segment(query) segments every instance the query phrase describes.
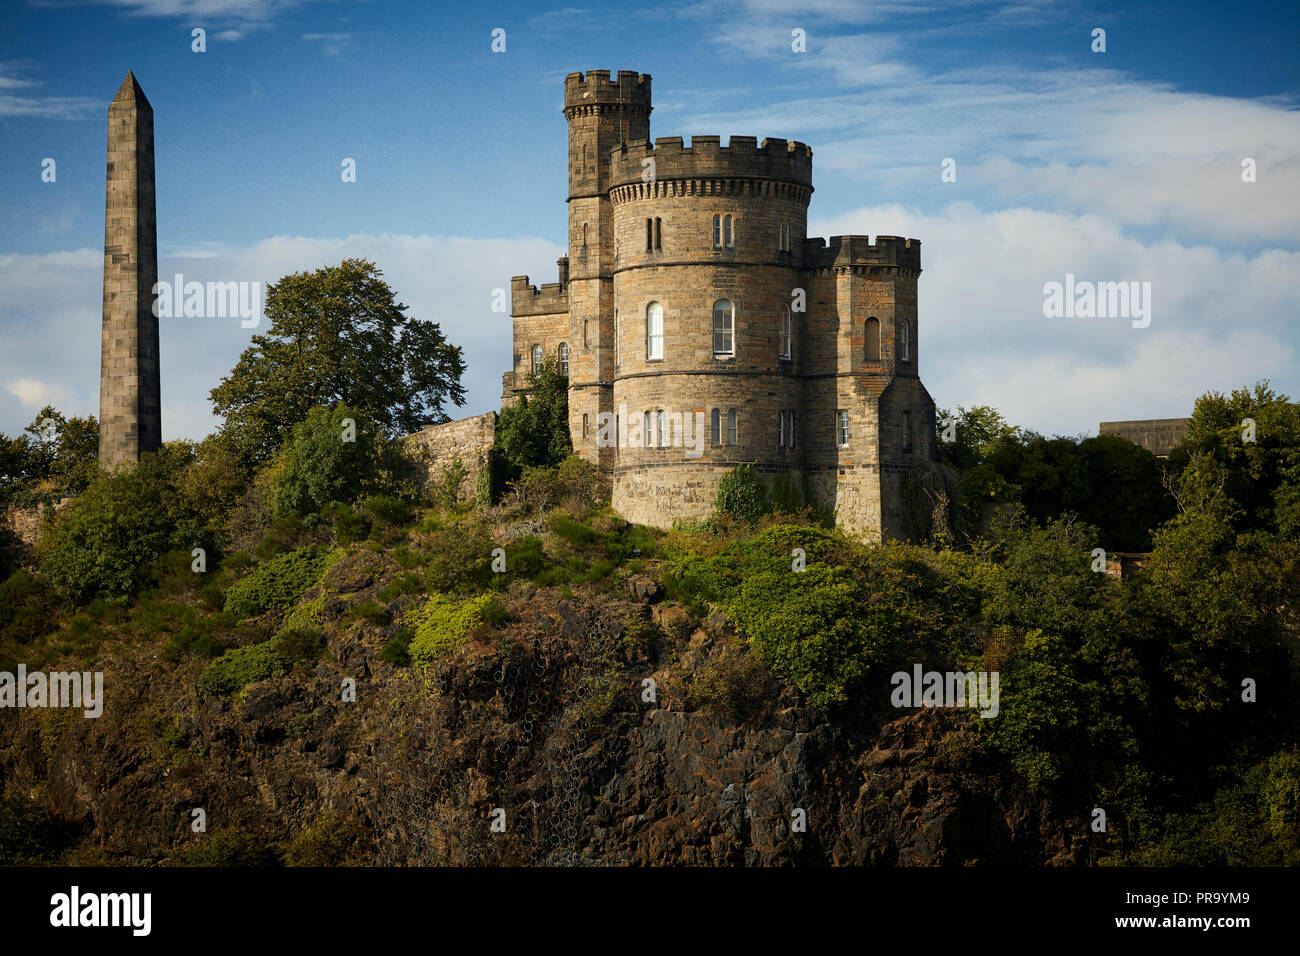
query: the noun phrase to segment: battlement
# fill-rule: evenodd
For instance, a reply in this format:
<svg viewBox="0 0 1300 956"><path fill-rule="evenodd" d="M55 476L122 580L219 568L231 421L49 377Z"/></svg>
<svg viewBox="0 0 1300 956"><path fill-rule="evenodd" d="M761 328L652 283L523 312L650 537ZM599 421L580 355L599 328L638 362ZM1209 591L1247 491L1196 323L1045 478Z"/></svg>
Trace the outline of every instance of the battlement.
<svg viewBox="0 0 1300 956"><path fill-rule="evenodd" d="M681 136L657 138L654 143L625 144L614 148L611 154L611 186L642 182L644 159L653 158L655 179L665 180L728 177L771 180L796 183L812 189L812 149L804 143L782 139L764 139L761 144L752 136L731 136L728 146L721 146L721 137L716 135L695 135L686 147Z"/></svg>
<svg viewBox="0 0 1300 956"><path fill-rule="evenodd" d="M529 277L525 275L511 277L511 316L543 315L568 312L567 284L562 282L544 284L539 287L530 284Z"/></svg>
<svg viewBox="0 0 1300 956"><path fill-rule="evenodd" d="M616 80L611 81L609 70L592 70L585 73L580 72L570 73L565 79L565 108L597 104L623 104L643 106L649 111L651 104L651 76L633 71L618 71Z"/></svg>
<svg viewBox="0 0 1300 956"><path fill-rule="evenodd" d="M831 236L829 240L818 237L803 239L803 268L807 270L864 265L883 265L896 266L921 271L920 241L894 236L877 236L874 244L867 235Z"/></svg>

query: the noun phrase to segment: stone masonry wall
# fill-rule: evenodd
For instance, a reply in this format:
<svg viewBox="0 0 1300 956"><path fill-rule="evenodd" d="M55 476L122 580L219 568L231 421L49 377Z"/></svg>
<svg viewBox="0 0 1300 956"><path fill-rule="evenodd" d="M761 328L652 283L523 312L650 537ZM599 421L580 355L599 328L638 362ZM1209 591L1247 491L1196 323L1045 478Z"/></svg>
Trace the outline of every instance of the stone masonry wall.
<svg viewBox="0 0 1300 956"><path fill-rule="evenodd" d="M466 501L476 497L479 474L488 466L489 456L495 440L497 412L488 412L483 414L443 424L428 427L407 437L408 448L418 460L425 492L433 492L444 480L445 471L458 458L466 471L457 491L459 500Z"/></svg>

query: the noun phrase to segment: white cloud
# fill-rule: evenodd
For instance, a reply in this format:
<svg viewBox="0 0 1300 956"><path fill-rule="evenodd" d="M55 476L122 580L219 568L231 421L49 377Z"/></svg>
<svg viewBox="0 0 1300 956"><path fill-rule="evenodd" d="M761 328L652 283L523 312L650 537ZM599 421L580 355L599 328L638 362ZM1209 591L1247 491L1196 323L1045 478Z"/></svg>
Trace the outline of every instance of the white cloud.
<svg viewBox="0 0 1300 956"><path fill-rule="evenodd" d="M22 378L4 382L4 389L13 396L26 408L39 410L48 405L58 406L67 402L71 396L69 391L62 385L31 378Z"/></svg>
<svg viewBox="0 0 1300 956"><path fill-rule="evenodd" d="M34 91L42 83L18 75L33 70L35 65L27 61L0 61L0 118L83 119L102 108L102 101L89 97L20 95L11 91L18 90Z"/></svg>

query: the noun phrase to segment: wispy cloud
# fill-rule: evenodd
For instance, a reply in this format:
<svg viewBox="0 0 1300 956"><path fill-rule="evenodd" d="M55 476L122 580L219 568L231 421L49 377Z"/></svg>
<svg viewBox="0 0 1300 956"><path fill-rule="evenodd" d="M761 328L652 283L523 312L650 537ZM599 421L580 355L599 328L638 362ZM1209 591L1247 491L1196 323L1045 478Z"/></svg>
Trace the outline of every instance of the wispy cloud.
<svg viewBox="0 0 1300 956"><path fill-rule="evenodd" d="M79 97L35 95L42 83L18 74L29 73L35 69L35 64L25 61L0 61L0 118L36 118L78 120L85 118L104 107L100 100L88 97ZM16 93L17 89L30 92Z"/></svg>

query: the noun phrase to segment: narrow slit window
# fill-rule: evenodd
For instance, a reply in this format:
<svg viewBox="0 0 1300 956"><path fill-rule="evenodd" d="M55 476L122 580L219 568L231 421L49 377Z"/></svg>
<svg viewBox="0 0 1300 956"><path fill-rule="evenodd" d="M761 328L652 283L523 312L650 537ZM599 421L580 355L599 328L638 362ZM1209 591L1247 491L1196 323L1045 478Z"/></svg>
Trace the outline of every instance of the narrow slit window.
<svg viewBox="0 0 1300 956"><path fill-rule="evenodd" d="M738 437L737 424L737 413L735 409L729 409L727 416L727 444L733 446L738 444L737 437Z"/></svg>
<svg viewBox="0 0 1300 956"><path fill-rule="evenodd" d="M719 408L715 408L711 410L710 423L710 444L716 446L721 445L721 417Z"/></svg>
<svg viewBox="0 0 1300 956"><path fill-rule="evenodd" d="M849 443L849 416L847 410L837 410L837 444L841 447L846 447Z"/></svg>
<svg viewBox="0 0 1300 956"><path fill-rule="evenodd" d="M779 358L790 359L792 354L792 316L790 308L783 304L782 309Z"/></svg>

